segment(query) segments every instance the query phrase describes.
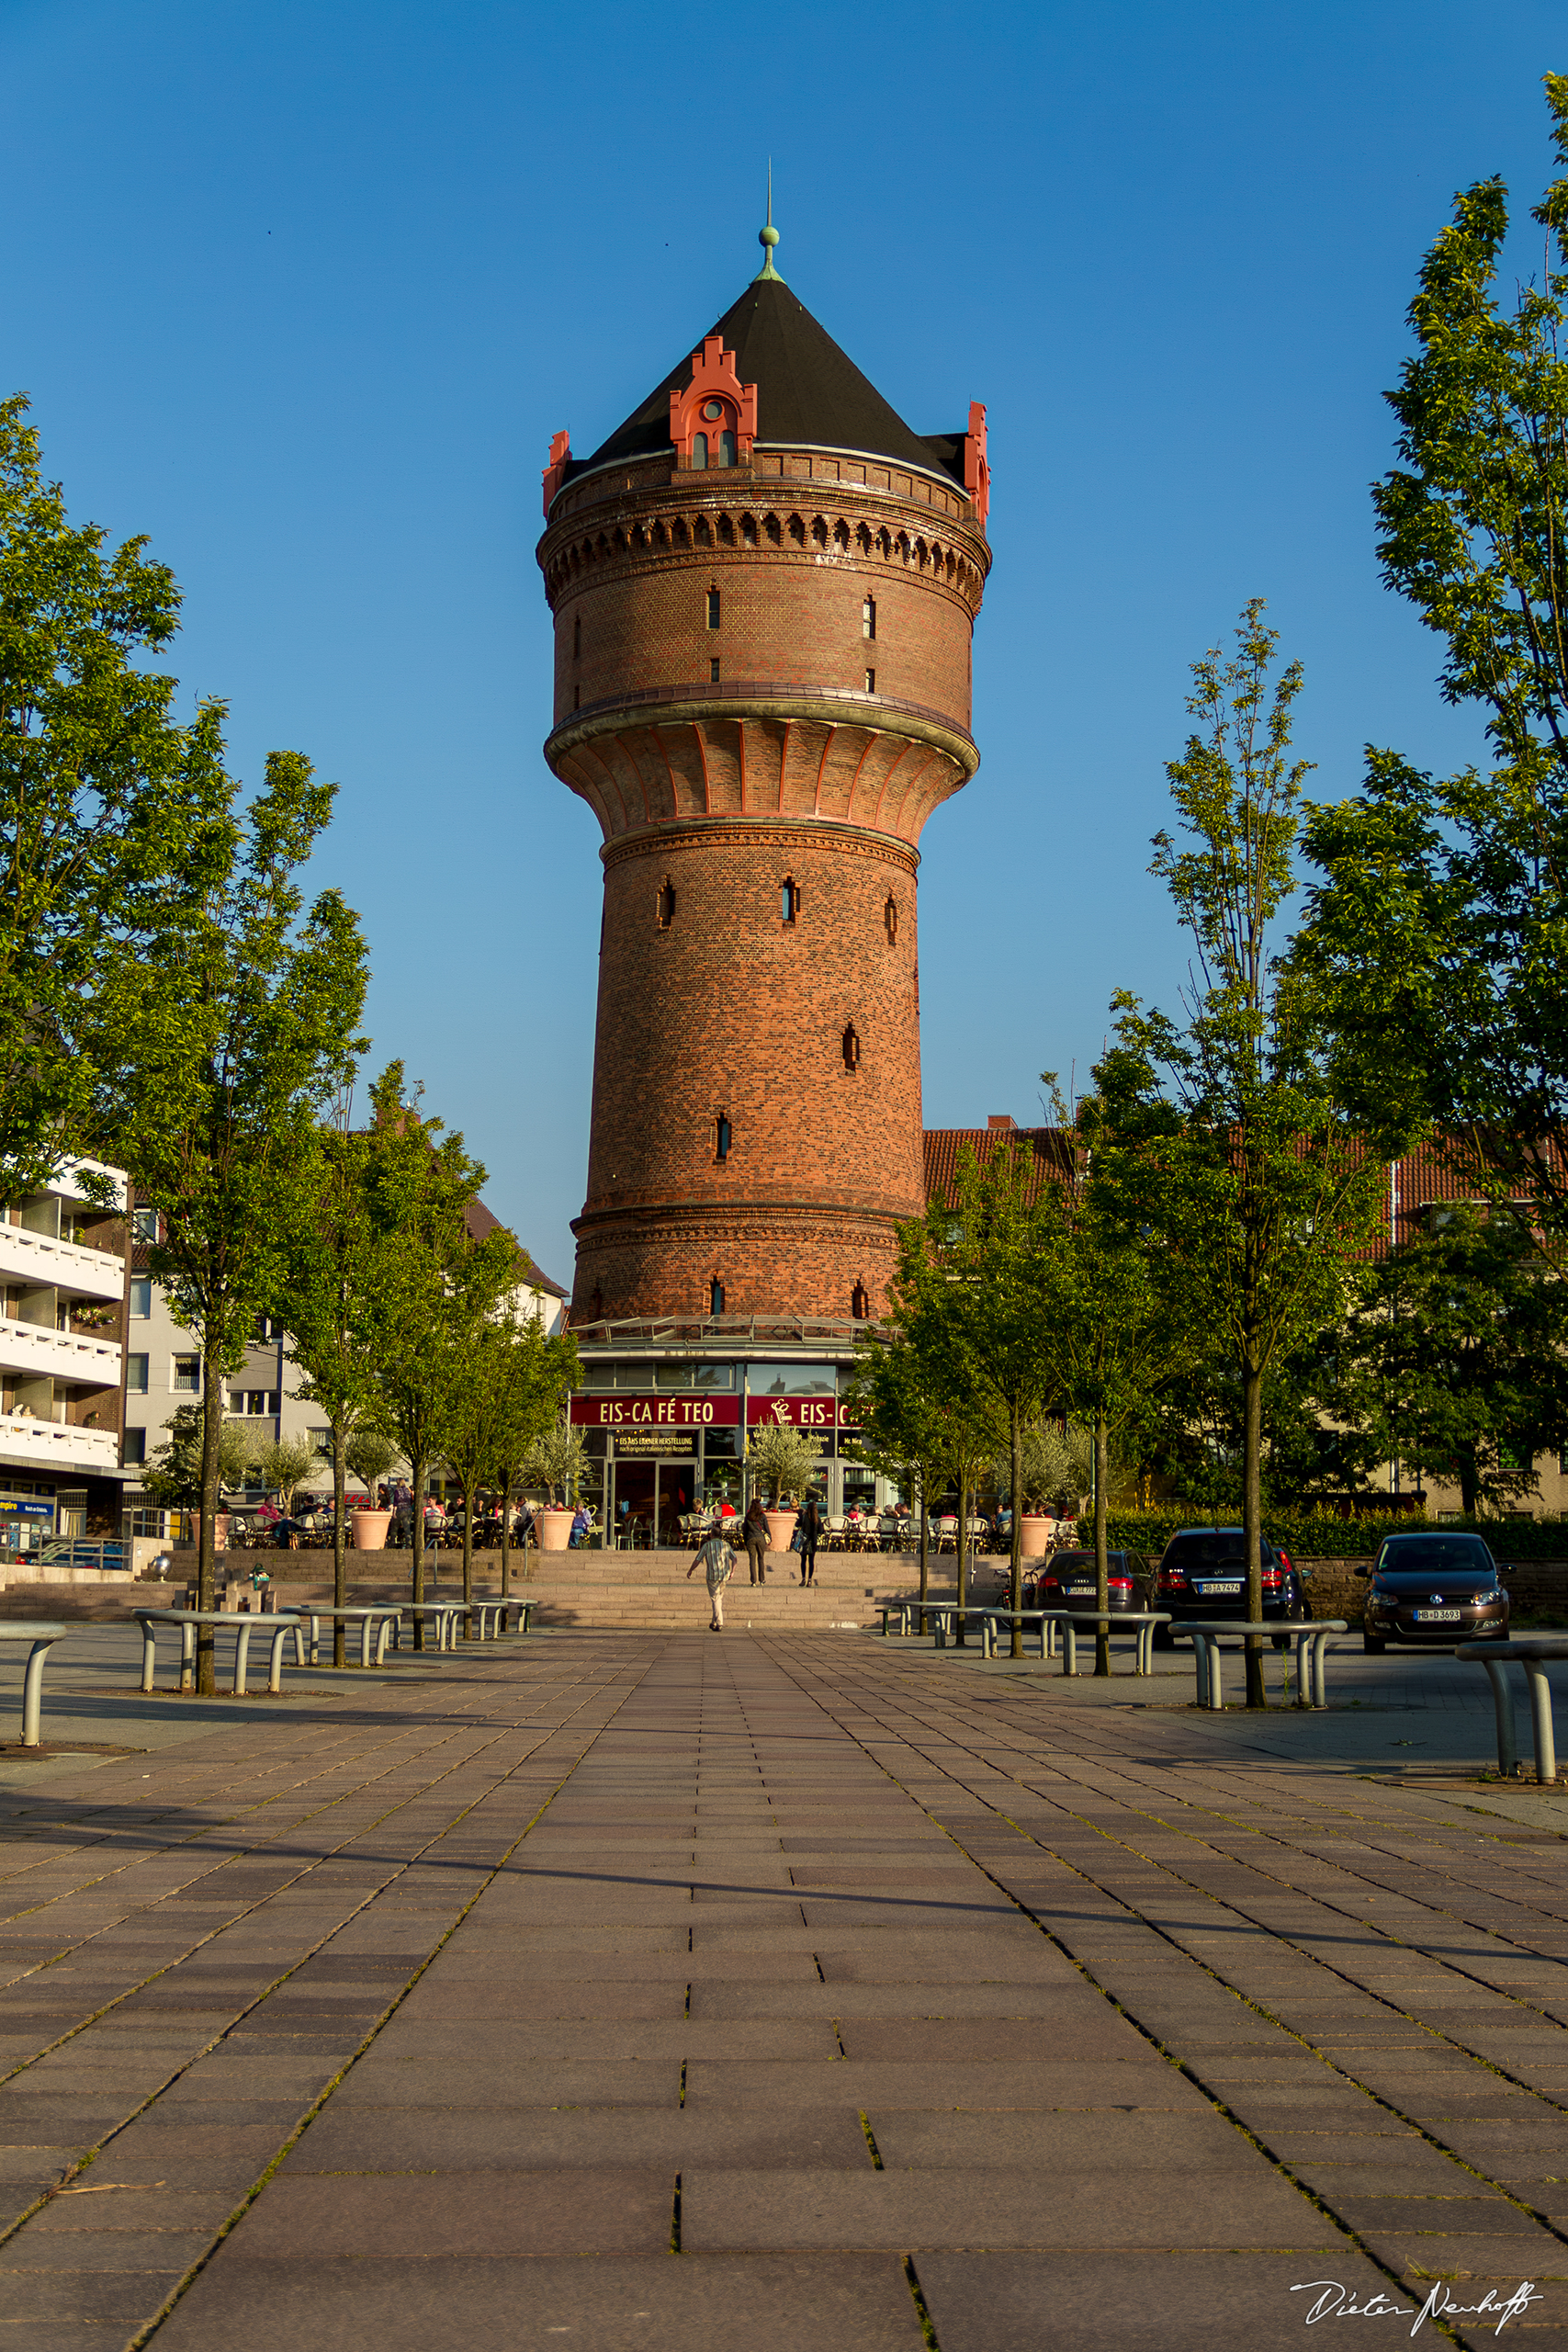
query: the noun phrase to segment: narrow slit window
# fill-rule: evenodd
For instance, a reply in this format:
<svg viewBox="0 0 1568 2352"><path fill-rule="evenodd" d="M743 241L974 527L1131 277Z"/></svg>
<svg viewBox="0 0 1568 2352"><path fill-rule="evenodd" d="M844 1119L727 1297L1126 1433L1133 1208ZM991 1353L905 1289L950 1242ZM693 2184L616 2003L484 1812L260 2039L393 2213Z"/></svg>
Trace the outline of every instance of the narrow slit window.
<svg viewBox="0 0 1568 2352"><path fill-rule="evenodd" d="M731 1124L727 1115L721 1112L716 1116L715 1123L715 1159L721 1163L727 1160L729 1153L732 1135Z"/></svg>
<svg viewBox="0 0 1568 2352"><path fill-rule="evenodd" d="M781 919L786 924L793 924L797 919L801 906L801 892L791 877L785 877L781 886Z"/></svg>
<svg viewBox="0 0 1568 2352"><path fill-rule="evenodd" d="M710 657L710 683L718 683L720 679L720 661L718 657Z"/></svg>
<svg viewBox="0 0 1568 2352"><path fill-rule="evenodd" d="M706 626L709 630L717 630L721 624L721 592L716 587L710 587L706 599Z"/></svg>
<svg viewBox="0 0 1568 2352"><path fill-rule="evenodd" d="M857 1280L852 1294L852 1317L859 1321L869 1317L869 1297L863 1282Z"/></svg>
<svg viewBox="0 0 1568 2352"><path fill-rule="evenodd" d="M725 1288L721 1280L716 1276L711 1280L710 1289L709 1314L714 1317L721 1316L725 1310Z"/></svg>
<svg viewBox="0 0 1568 2352"><path fill-rule="evenodd" d="M876 637L876 607L874 599L868 595L863 604L863 636L869 640L874 640Z"/></svg>
<svg viewBox="0 0 1568 2352"><path fill-rule="evenodd" d="M703 432L698 432L694 436L692 450L691 464L693 469L705 470L708 465L708 435Z"/></svg>
<svg viewBox="0 0 1568 2352"><path fill-rule="evenodd" d="M581 660L582 648L582 628L581 616L574 618L573 650L573 660Z"/></svg>
<svg viewBox="0 0 1568 2352"><path fill-rule="evenodd" d="M897 934L898 910L896 898L890 893L885 904L885 926L889 944L896 944Z"/></svg>
<svg viewBox="0 0 1568 2352"><path fill-rule="evenodd" d="M581 686L574 686L574 697L573 707L575 711L581 708Z"/></svg>
<svg viewBox="0 0 1568 2352"><path fill-rule="evenodd" d="M842 1057L846 1069L852 1072L858 1069L861 1051L861 1046L857 1032L852 1023L844 1029L841 1041Z"/></svg>
<svg viewBox="0 0 1568 2352"><path fill-rule="evenodd" d="M658 927L661 930L669 929L672 922L675 910L676 896L672 883L666 877L657 895L657 914Z"/></svg>
<svg viewBox="0 0 1568 2352"><path fill-rule="evenodd" d="M874 694L876 690L876 673L874 669L868 667L864 673L864 689L869 694Z"/></svg>
<svg viewBox="0 0 1568 2352"><path fill-rule="evenodd" d="M737 462L737 438L733 431L723 430L718 436L718 463L720 467L733 467Z"/></svg>

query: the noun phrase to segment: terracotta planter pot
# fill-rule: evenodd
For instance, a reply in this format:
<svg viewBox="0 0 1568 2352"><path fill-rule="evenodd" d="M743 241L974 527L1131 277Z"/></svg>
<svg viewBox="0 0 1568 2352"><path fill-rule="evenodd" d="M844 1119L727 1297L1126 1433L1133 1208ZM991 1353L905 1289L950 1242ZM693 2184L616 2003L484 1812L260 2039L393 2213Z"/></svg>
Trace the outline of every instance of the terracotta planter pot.
<svg viewBox="0 0 1568 2352"><path fill-rule="evenodd" d="M788 1552L798 1519L798 1512L794 1510L767 1510L766 1514L770 1552Z"/></svg>
<svg viewBox="0 0 1568 2352"><path fill-rule="evenodd" d="M564 1509L546 1509L535 1514L540 1551L563 1552L569 1548L569 1541L574 1511Z"/></svg>
<svg viewBox="0 0 1568 2352"><path fill-rule="evenodd" d="M1021 1550L1022 1558L1036 1559L1045 1556L1049 1547L1050 1532L1054 1523L1049 1516L1024 1513L1021 1519Z"/></svg>
<svg viewBox="0 0 1568 2352"><path fill-rule="evenodd" d="M391 1511L367 1508L354 1510L350 1514L354 1548L358 1551L376 1551L384 1549L393 1515Z"/></svg>
<svg viewBox="0 0 1568 2352"><path fill-rule="evenodd" d="M220 1512L214 1515L214 1550L223 1550L227 1548L231 1520L231 1514Z"/></svg>

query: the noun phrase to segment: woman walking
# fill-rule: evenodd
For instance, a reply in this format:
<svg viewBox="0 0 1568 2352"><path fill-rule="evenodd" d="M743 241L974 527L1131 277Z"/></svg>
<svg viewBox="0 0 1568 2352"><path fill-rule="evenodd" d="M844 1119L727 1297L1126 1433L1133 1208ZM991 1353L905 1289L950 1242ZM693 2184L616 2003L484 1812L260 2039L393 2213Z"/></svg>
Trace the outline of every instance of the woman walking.
<svg viewBox="0 0 1568 2352"><path fill-rule="evenodd" d="M742 1534L749 1558L751 1585L757 1585L765 1581L769 1531L766 1512L760 1497L753 1497L746 1513L742 1525Z"/></svg>
<svg viewBox="0 0 1568 2352"><path fill-rule="evenodd" d="M817 1554L823 1521L816 1495L808 1495L799 1515L796 1532L799 1544L801 1566L801 1586L814 1585Z"/></svg>

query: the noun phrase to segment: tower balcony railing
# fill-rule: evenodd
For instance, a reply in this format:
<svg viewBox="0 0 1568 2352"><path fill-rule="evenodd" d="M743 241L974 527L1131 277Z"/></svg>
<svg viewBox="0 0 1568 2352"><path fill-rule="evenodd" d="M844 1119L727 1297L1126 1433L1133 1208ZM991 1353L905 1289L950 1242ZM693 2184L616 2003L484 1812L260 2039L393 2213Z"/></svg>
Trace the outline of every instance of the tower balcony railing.
<svg viewBox="0 0 1568 2352"><path fill-rule="evenodd" d="M924 704L853 688L830 686L803 675L777 675L763 679L684 682L645 687L626 688L610 695L598 697L558 718L552 732L558 733L581 720L623 708L688 703L704 704L754 701L784 695L846 707L846 715L861 714L871 719L885 715L912 717L931 723L972 744L969 729L953 714Z"/></svg>
<svg viewBox="0 0 1568 2352"><path fill-rule="evenodd" d="M653 1350L675 1347L711 1348L747 1348L759 1344L852 1350L858 1340L880 1327L864 1319L795 1317L759 1313L749 1316L679 1316L570 1321L572 1335L581 1343Z"/></svg>

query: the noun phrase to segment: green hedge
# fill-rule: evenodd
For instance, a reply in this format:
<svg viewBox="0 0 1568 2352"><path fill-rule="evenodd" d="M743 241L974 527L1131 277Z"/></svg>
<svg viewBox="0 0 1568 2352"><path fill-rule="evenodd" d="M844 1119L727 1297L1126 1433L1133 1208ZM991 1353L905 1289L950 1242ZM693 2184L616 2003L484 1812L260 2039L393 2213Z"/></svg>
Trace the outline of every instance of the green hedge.
<svg viewBox="0 0 1568 2352"><path fill-rule="evenodd" d="M1346 1518L1331 1512L1290 1513L1264 1511L1264 1534L1299 1559L1374 1556L1385 1535L1431 1529L1435 1532L1474 1532L1483 1535L1500 1562L1568 1559L1568 1526L1558 1521L1447 1521L1437 1523L1416 1516ZM1171 1506L1145 1512L1111 1513L1107 1523L1110 1547L1157 1557L1171 1536L1185 1527L1239 1523L1239 1516L1217 1520L1212 1511ZM1093 1518L1086 1515L1077 1521L1078 1544L1086 1548L1093 1544Z"/></svg>

